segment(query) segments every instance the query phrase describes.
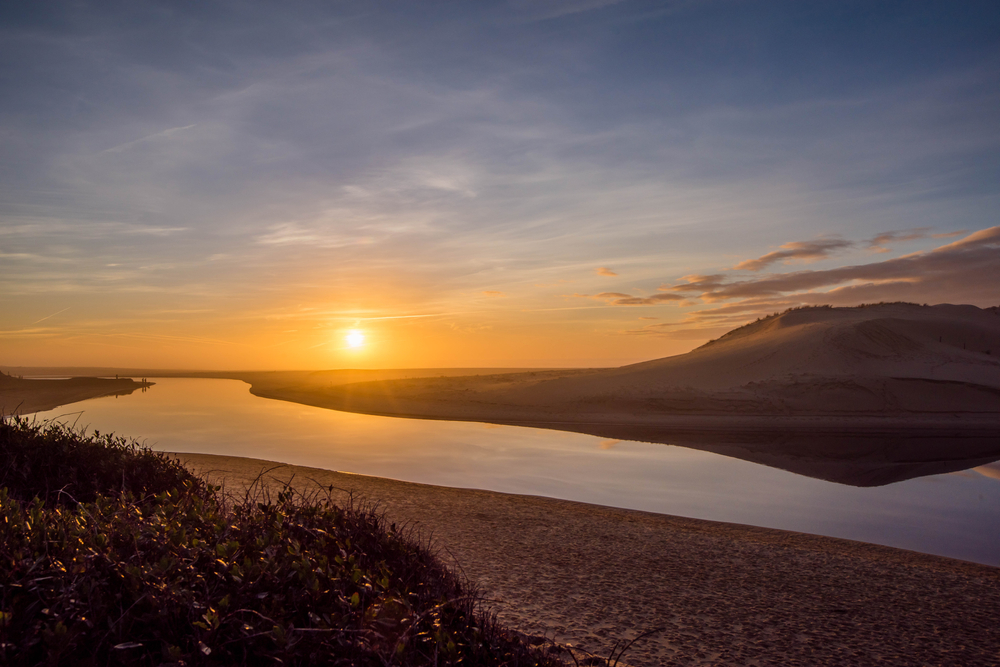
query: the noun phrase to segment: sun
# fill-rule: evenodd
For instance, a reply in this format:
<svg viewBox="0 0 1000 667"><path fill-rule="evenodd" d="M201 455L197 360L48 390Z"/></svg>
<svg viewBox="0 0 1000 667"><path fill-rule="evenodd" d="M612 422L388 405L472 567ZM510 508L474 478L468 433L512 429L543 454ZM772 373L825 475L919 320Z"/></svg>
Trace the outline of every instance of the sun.
<svg viewBox="0 0 1000 667"><path fill-rule="evenodd" d="M365 337L364 333L358 330L351 330L346 334L345 339L349 348L359 348L363 346L365 342Z"/></svg>

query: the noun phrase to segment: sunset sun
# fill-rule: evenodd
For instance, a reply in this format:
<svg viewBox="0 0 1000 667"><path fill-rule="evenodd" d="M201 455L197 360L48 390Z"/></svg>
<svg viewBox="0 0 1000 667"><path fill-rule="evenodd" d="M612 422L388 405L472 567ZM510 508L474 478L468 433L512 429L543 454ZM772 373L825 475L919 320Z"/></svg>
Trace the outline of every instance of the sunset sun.
<svg viewBox="0 0 1000 667"><path fill-rule="evenodd" d="M365 343L365 336L363 332L356 330L350 330L345 337L348 347L355 349L363 347Z"/></svg>

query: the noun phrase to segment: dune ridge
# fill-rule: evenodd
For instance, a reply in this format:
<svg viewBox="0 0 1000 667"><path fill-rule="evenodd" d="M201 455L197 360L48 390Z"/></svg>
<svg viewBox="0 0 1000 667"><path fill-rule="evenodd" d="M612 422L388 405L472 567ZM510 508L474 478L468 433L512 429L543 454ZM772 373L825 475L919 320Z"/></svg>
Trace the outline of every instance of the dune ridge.
<svg viewBox="0 0 1000 667"><path fill-rule="evenodd" d="M1000 317L996 309L948 305L882 304L852 308L821 307L792 310L741 327L688 353L597 373L587 378L562 380L524 390L520 398L552 403L606 396L654 399L674 395L715 402L699 409L707 413L727 407L747 407L757 413L802 414L913 412L917 413L1000 412Z"/></svg>

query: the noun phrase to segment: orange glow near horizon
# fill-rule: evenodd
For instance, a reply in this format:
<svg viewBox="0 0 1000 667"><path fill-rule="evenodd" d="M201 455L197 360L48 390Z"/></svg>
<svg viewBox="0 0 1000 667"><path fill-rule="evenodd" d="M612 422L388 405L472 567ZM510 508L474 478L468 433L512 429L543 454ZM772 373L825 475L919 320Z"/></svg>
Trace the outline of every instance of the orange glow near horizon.
<svg viewBox="0 0 1000 667"><path fill-rule="evenodd" d="M890 283L841 283L899 265L897 259L862 262L834 271L793 266L790 271L748 276L727 268L707 276L688 274L663 281L656 266L636 269L634 277L622 260L615 264L617 276L600 275L589 267L571 267L544 278L526 270L469 288L401 278L407 273L352 273L365 289L342 285L336 268L312 266L301 257L284 283L254 288L251 268L243 267L204 293L137 291L123 285L111 299L105 291L8 295L0 329L0 367L87 367L180 370L320 370L333 369L611 367L682 354L757 317L795 305L826 303L843 306L888 299L987 306L996 302L992 284L959 279L980 267L1000 243L1000 226L974 232L959 240L928 238L925 251L908 254L905 266L910 273ZM830 278L827 292L802 289L801 281L821 282ZM748 256L761 263L777 252L764 248ZM951 271L949 280L940 279L944 267Z"/></svg>

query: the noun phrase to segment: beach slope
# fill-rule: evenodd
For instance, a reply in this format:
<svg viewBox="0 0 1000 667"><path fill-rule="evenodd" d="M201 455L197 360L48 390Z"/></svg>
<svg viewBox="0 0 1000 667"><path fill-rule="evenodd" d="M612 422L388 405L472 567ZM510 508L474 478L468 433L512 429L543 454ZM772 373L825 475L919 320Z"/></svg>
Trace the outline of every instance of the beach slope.
<svg viewBox="0 0 1000 667"><path fill-rule="evenodd" d="M617 639L627 640L648 629L660 630L637 644L624 657L621 664L642 665L994 665L1000 655L1000 569L864 543L791 532L618 509L545 498L431 486L239 458L194 454L177 454L186 466L237 493L257 479L275 489L289 481L301 491L332 489L335 499L376 502L394 523L410 525L431 542L444 560L481 586L504 622L539 639L543 636L607 658Z"/></svg>

